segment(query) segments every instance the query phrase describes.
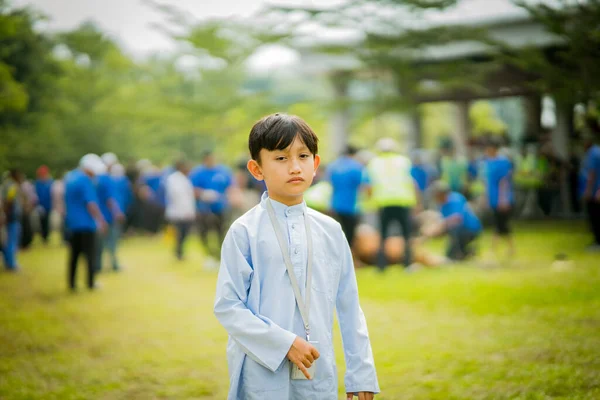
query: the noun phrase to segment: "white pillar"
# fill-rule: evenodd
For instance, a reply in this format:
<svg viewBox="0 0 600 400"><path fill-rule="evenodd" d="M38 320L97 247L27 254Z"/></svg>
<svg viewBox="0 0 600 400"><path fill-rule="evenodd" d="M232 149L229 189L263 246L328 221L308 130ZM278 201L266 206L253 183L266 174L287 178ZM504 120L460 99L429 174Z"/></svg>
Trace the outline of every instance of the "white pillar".
<svg viewBox="0 0 600 400"><path fill-rule="evenodd" d="M553 148L559 158L564 161L568 161L569 155L569 140L572 128L573 118L572 119L573 110L573 106L555 101L556 126L552 131L551 139ZM567 179L568 175L566 169L561 169L560 181L560 189L561 211L564 214L570 214L572 210L569 193L569 187Z"/></svg>
<svg viewBox="0 0 600 400"><path fill-rule="evenodd" d="M570 125L572 122L571 114L573 113L573 107L555 102L556 106L556 124L555 129L552 130L552 135L551 139L554 149L559 157L567 161L569 154L569 138L572 127Z"/></svg>
<svg viewBox="0 0 600 400"><path fill-rule="evenodd" d="M523 98L522 102L526 117L525 124L525 135L529 138L536 137L534 138L539 138L541 131L542 125L541 121L542 117L542 101L540 96L536 95L531 95Z"/></svg>
<svg viewBox="0 0 600 400"><path fill-rule="evenodd" d="M422 148L422 130L420 109L418 107L406 113L400 114L400 120L402 132L404 133L402 138L406 144L405 148L409 154L413 149Z"/></svg>
<svg viewBox="0 0 600 400"><path fill-rule="evenodd" d="M468 101L460 101L456 103L456 115L457 129L453 132L452 137L457 154L461 156L467 156L467 142L471 135L471 125L469 116L470 102Z"/></svg>
<svg viewBox="0 0 600 400"><path fill-rule="evenodd" d="M348 101L348 92L349 74L340 73L329 77L334 90L334 96L336 107L333 111L330 121L330 145L332 160L341 155L348 143L349 128L351 119L347 103Z"/></svg>

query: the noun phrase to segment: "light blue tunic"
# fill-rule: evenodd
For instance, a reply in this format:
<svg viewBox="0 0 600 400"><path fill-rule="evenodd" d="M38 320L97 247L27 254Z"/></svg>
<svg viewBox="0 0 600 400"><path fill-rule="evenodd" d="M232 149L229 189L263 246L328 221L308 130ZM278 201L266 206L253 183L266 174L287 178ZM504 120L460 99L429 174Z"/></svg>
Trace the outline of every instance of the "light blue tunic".
<svg viewBox="0 0 600 400"><path fill-rule="evenodd" d="M290 257L303 295L306 279L307 245L303 214L306 210L311 225L314 254L310 313L311 339L319 342L320 357L316 362L316 374L312 380L290 380L290 364L286 356L296 336L305 339L304 329L280 248L266 208L267 196L265 192L260 203L233 223L224 240L214 308L215 315L229 333L227 352L230 380L229 400L337 399L337 374L332 342L333 316L336 308L342 335L346 363L345 392L380 392L365 318L359 304L358 291L350 249L339 224L331 218L309 208L304 203L289 207L271 200L282 230L288 237Z"/></svg>

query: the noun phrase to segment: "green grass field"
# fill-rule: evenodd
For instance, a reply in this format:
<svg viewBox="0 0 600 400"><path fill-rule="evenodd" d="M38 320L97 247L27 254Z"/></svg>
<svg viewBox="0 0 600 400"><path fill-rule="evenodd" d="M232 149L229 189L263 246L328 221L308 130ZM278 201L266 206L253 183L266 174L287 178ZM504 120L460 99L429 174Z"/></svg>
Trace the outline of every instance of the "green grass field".
<svg viewBox="0 0 600 400"><path fill-rule="evenodd" d="M600 399L600 256L581 251L590 239L582 223L524 224L517 227L518 255L499 267L490 268L491 255L485 252L472 264L405 274L398 266L381 275L369 268L357 271L362 304L368 322L383 399ZM119 274L107 272L100 275L101 291L90 293L85 290L70 295L66 290L66 250L55 243L46 248L39 244L19 257L23 268L20 274L0 273L0 399L225 399L228 383L225 355L226 334L211 313L217 273L204 271L195 236L186 262L177 263L162 238L132 238L123 243L121 254L127 270ZM558 272L551 267L555 253L564 252L576 263L574 268ZM340 336L335 332L341 393L344 368ZM82 289L85 269L82 259L78 277Z"/></svg>

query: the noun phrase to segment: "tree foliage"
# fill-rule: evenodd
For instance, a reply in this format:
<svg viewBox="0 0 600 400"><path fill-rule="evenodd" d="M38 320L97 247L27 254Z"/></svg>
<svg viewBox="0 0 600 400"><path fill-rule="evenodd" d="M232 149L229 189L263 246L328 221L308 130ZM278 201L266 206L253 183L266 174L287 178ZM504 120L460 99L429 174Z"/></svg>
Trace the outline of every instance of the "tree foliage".
<svg viewBox="0 0 600 400"><path fill-rule="evenodd" d="M161 165L183 155L197 161L204 150L217 148L227 162L245 154L247 134L253 122L263 114L289 108L290 104L276 100L270 86L252 88L245 64L247 59L263 41L244 32L244 27L233 22L187 21L175 33L169 30L169 22L182 21L175 8L161 6L167 22L166 26L156 26L182 45L179 50L166 56L157 55L141 60L135 59L123 52L117 44L92 22L84 23L74 30L51 35L38 32L32 27L44 17L27 8L10 8L4 1L0 0L0 171L12 166L23 168L30 176L40 164L46 164L59 172L75 167L80 157L88 152L101 153L112 150L123 160L148 158Z"/></svg>
<svg viewBox="0 0 600 400"><path fill-rule="evenodd" d="M276 22L268 30L280 33L284 31L289 32L284 40L290 45L299 47L303 51L325 54L333 58L342 56L360 61L360 65L346 67L354 72L353 79L374 79L384 82L385 89L375 95L371 105L378 112L383 113L414 108L420 99L458 89L474 91L483 91L482 83L487 75L499 66L494 62L474 64L469 58L444 58L442 63L437 55L448 45L454 43L493 43L488 37L485 28L457 24L443 25L431 23L427 16L432 13L440 13L458 4L461 0L351 0L332 8L298 7L272 7L274 15L287 15L288 19L281 23L281 18L272 17ZM346 38L323 43L315 40L311 41L303 28L308 24L317 24L322 29L346 33Z"/></svg>
<svg viewBox="0 0 600 400"><path fill-rule="evenodd" d="M518 52L508 52L510 62L526 70L535 71L539 77L534 86L541 92L550 93L562 102L573 104L580 102L586 103L600 100L600 0L587 0L583 1L559 0L552 3L544 2L533 3L520 0L514 2L526 9L533 20L538 22L549 32L556 35L561 42L549 49L539 49L533 48Z"/></svg>

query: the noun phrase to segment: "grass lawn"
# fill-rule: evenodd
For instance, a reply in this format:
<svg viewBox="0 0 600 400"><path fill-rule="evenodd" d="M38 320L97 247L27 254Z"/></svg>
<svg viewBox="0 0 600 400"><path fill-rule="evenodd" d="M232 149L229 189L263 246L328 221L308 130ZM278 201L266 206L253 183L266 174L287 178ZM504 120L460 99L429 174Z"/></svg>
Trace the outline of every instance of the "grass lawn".
<svg viewBox="0 0 600 400"><path fill-rule="evenodd" d="M383 276L368 268L357 271L363 308L369 325L383 399L600 399L600 256L581 251L590 239L582 223L547 223L523 224L517 227L518 256L501 262L502 267L489 267L491 255L486 252L469 265L407 273L395 266ZM0 273L0 399L226 399L228 383L225 355L226 334L211 313L217 273L204 271L196 240L190 243L187 262L177 263L162 238L132 238L123 243L121 254L127 270L119 274L108 272L100 274L101 290L92 294L82 289L76 295L66 293L66 250L55 243L46 248L40 244L20 256L21 274ZM576 263L574 268L558 272L551 267L555 253L565 252ZM344 368L340 335L335 331L341 392ZM78 277L81 289L86 274L82 258Z"/></svg>

